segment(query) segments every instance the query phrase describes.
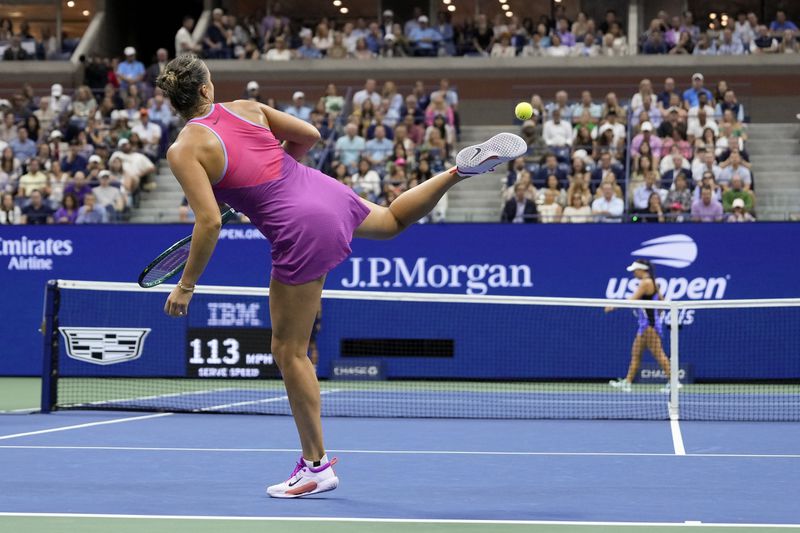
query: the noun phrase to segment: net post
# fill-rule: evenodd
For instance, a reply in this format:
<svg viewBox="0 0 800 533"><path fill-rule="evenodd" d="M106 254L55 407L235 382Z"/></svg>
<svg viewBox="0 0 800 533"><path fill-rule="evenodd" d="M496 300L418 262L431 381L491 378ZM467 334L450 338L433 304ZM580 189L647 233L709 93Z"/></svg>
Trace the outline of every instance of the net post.
<svg viewBox="0 0 800 533"><path fill-rule="evenodd" d="M41 390L41 413L48 413L54 410L57 400L58 359L59 353L58 330L59 289L57 280L49 280L46 285L42 328L43 340L43 366Z"/></svg>
<svg viewBox="0 0 800 533"><path fill-rule="evenodd" d="M679 375L680 371L679 360L679 310L676 303L670 301L670 307L669 311L670 315L670 374L669 379L670 387L669 410L670 420L679 420Z"/></svg>

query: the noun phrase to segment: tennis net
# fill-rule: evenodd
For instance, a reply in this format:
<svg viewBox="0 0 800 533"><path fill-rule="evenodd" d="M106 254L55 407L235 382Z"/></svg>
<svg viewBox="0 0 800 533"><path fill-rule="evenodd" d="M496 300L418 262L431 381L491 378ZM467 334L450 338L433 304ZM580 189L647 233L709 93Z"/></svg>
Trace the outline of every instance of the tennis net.
<svg viewBox="0 0 800 533"><path fill-rule="evenodd" d="M323 416L394 417L608 419L800 420L800 338L794 332L800 320L800 300L632 302L614 300L342 291L325 291L315 341L310 348L320 380ZM291 414L288 399L271 352L268 289L240 287L198 287L186 318L169 318L162 311L170 285L142 290L137 284L59 280L48 283L45 299L43 409L97 409L221 413ZM640 319L664 325L660 343L672 363L670 374L646 350L631 387L610 386L609 381L627 373ZM612 313L603 312L608 305L618 308Z"/></svg>

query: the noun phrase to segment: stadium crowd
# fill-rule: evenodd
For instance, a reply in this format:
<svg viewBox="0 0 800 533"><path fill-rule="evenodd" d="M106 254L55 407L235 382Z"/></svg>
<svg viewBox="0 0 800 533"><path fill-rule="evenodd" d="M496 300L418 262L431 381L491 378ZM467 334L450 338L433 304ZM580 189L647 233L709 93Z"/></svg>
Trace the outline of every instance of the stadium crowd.
<svg viewBox="0 0 800 533"><path fill-rule="evenodd" d="M0 16L0 60L5 61L38 60L67 60L79 43L80 38L71 38L64 31L60 47L56 35L51 26L43 24L36 33L32 30L31 25L25 20L21 20L16 26L10 18Z"/></svg>
<svg viewBox="0 0 800 533"><path fill-rule="evenodd" d="M710 89L706 87L703 73L692 74L689 87L680 91L674 78L665 78L660 91L655 89L650 79L641 80L638 91L622 104L612 91L600 102L596 102L589 91L583 91L577 101L570 101L567 91L558 91L553 101L544 102L538 94L532 96L533 117L522 124L520 133L529 145L529 153L510 164L505 190L502 219L506 222L621 222L627 215L634 221L648 222L719 221L743 222L754 220L755 191L746 145L745 109L723 79Z"/></svg>
<svg viewBox="0 0 800 533"><path fill-rule="evenodd" d="M0 224L97 223L125 221L138 201L141 190L152 190L155 184L151 179L176 125L176 119L168 102L161 91L153 86L159 65L167 60L160 52L152 68L146 69L136 58L136 50L127 46L124 61L93 59L87 65L84 82L70 95L59 82L51 85L49 95L36 96L28 83L9 100L0 100Z"/></svg>
<svg viewBox="0 0 800 533"><path fill-rule="evenodd" d="M201 43L192 43L191 34L195 19L187 17L176 35L175 53L194 52L213 59L259 59L277 61L329 58L333 59L419 56L564 57L624 56L632 53L622 20L612 8L599 23L581 11L573 22L567 18L564 6L557 3L552 16L529 17L497 15L491 20L484 14L455 23L449 11L440 11L433 21L417 7L409 20L397 20L392 10L385 10L377 21L360 18L354 21L324 18L312 24L302 24L283 15L280 4L276 3L268 16L250 15L239 17L216 8ZM734 20L725 15L702 28L696 22L691 12L673 16L662 10L633 46L641 54L668 54L723 55L753 53L794 53L800 50L796 25L787 19L784 11L778 10L775 19L766 27L753 12L739 12Z"/></svg>

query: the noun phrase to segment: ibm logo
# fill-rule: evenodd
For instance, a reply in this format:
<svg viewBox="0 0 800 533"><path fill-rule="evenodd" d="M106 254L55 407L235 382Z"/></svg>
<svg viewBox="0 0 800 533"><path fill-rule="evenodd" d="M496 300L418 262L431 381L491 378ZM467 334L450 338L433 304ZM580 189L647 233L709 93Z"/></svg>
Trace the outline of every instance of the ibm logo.
<svg viewBox="0 0 800 533"><path fill-rule="evenodd" d="M208 313L207 326L245 326L260 327L263 323L259 317L260 307L260 303L249 303L211 302L207 303Z"/></svg>

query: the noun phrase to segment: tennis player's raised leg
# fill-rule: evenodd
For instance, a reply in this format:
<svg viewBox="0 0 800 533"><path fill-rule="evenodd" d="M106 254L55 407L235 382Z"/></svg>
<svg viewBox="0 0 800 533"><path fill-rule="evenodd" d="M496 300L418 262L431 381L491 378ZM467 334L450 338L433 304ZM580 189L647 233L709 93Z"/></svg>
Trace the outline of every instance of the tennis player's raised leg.
<svg viewBox="0 0 800 533"><path fill-rule="evenodd" d="M502 163L515 159L526 153L528 147L524 140L516 135L508 133L501 133L480 144L461 149L456 158L457 166L439 174L400 195L387 208L365 201L371 212L355 232L356 237L375 239L390 239L431 212L447 191L456 184L467 177L489 172Z"/></svg>
<svg viewBox="0 0 800 533"><path fill-rule="evenodd" d="M320 389L313 366L307 355L308 346L315 318L320 305L321 293L325 277L315 281L297 286L287 285L272 278L270 286L270 310L272 325L272 352L282 374L291 408L298 431L303 453L289 479L267 489L268 494L273 497L290 498L308 495L335 489L339 483L332 467L336 460L328 461L324 448L320 414Z"/></svg>

